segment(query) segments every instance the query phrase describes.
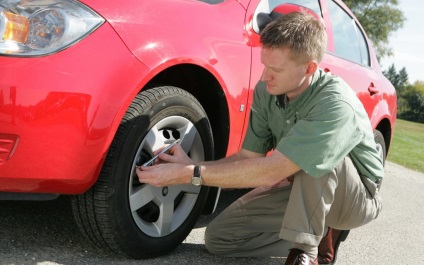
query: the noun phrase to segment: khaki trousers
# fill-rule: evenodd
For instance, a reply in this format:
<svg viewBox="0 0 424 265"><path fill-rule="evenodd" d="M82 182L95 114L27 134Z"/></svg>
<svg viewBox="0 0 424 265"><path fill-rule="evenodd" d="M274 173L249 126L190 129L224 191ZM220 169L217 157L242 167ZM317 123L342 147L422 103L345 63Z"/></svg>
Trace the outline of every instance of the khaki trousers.
<svg viewBox="0 0 424 265"><path fill-rule="evenodd" d="M271 256L278 257L286 256L293 244L302 244L313 248L317 253L317 247L328 227L343 230L349 230L363 225L377 218L381 210L381 202L376 185L367 178L360 178L350 158L346 157L333 171L319 178L315 178L302 171L296 173L292 184L269 187L259 187L246 194L237 200L212 221L206 229L205 238L205 243L208 250L217 255L232 257L256 257Z"/></svg>

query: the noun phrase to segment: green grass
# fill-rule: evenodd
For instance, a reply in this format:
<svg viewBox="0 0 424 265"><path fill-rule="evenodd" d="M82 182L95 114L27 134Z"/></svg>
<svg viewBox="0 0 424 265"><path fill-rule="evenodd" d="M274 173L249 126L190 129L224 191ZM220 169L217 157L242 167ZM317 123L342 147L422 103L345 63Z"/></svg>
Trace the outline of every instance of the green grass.
<svg viewBox="0 0 424 265"><path fill-rule="evenodd" d="M424 173L424 124L411 122L403 120L397 119L394 136L391 145L389 152L388 159L390 161L414 170L419 171Z"/></svg>

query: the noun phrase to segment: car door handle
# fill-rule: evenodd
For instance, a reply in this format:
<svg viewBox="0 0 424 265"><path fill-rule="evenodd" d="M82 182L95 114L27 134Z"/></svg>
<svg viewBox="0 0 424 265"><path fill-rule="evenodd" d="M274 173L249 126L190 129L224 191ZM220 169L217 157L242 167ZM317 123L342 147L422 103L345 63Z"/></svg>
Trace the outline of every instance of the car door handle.
<svg viewBox="0 0 424 265"><path fill-rule="evenodd" d="M369 85L368 90L371 96L375 94L379 93L379 89L378 88L374 86L373 82L371 82L370 87Z"/></svg>

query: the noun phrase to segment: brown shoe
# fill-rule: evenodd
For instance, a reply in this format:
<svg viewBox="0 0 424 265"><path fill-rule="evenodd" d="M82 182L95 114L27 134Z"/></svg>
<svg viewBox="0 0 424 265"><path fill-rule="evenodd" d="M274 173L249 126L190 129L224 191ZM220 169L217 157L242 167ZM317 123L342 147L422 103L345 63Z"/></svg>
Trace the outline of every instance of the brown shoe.
<svg viewBox="0 0 424 265"><path fill-rule="evenodd" d="M318 258L314 259L316 260L311 260L308 255L305 254L302 250L296 249L290 249L290 252L286 260L285 265L318 265Z"/></svg>
<svg viewBox="0 0 424 265"><path fill-rule="evenodd" d="M331 228L329 228L326 236L322 238L322 239L318 247L318 263L323 265L326 264L330 265L335 264L336 260L337 252L339 246L341 242L345 240L350 231L351 230L338 230Z"/></svg>

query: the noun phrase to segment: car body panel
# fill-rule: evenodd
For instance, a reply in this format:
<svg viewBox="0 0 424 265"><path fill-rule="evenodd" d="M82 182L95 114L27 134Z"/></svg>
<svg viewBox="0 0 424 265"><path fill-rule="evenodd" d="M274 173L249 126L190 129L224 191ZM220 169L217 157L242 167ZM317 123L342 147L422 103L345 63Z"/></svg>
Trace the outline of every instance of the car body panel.
<svg viewBox="0 0 424 265"><path fill-rule="evenodd" d="M200 66L212 74L219 83L227 98L229 114L232 121L230 128L230 138L228 154L238 151L240 140L236 135L240 135L244 125L245 111L240 111L241 106L245 106L249 88L250 70L250 48L246 45L243 33L243 24L246 10L235 0L226 1L219 4L212 5L199 1L173 1L160 0L153 2L132 0L126 1L126 8L133 12L123 15L124 11L120 10L121 3L95 0L85 2L101 13L114 28L135 56L151 69L151 74L144 79L149 80L162 71L178 64L191 64ZM195 40L197 45L187 45ZM190 26L198 23L203 26ZM205 32L204 28L214 29ZM171 17L161 14L173 14ZM190 16L186 13L190 9ZM204 14L209 16L205 19Z"/></svg>
<svg viewBox="0 0 424 265"><path fill-rule="evenodd" d="M370 40L366 37L366 33L359 22L356 17L341 0L335 0L334 2L345 10L344 11L352 17L364 35L369 48L370 66L361 65L339 57L335 56L335 48L332 30L333 26L330 17L328 5L329 0L322 0L322 6L326 7L322 13L326 22L327 32L329 39L329 43L326 54L320 66L334 74L342 77L352 88L360 99L364 106L370 120L373 129L376 129L382 120L389 119L392 126L391 131L393 132L395 126L397 101L396 92L393 86L382 73L375 53L373 49ZM371 88L377 91L377 93L372 93ZM381 107L384 105L388 107L385 108ZM390 109L388 106L392 106Z"/></svg>
<svg viewBox="0 0 424 265"><path fill-rule="evenodd" d="M252 31L251 25L254 13L260 0L229 0L213 5L200 1L188 0L168 1L164 0L150 1L128 0L124 2L93 0L81 1L105 18L106 22L90 35L68 48L52 55L32 58L18 58L0 55L0 152L3 134L8 145L7 154L0 165L0 192L52 193L65 194L82 194L96 182L106 154L124 114L134 98L148 83L165 70L181 65L194 65L205 70L216 80L225 99L229 120L229 134L226 155L232 154L240 148L246 128L253 90L261 75L259 35ZM331 33L331 23L326 12L326 5L329 0L320 0L329 35L329 43L321 67L343 77L354 89L365 106L373 128L377 128L382 120L389 120L392 135L396 114L396 95L393 87L381 73L375 56L371 50L371 67L365 67L339 58L333 54L334 48ZM371 83L380 90L371 95L368 89ZM9 141L11 136L20 139L13 144ZM340 0L336 3L345 6Z"/></svg>
<svg viewBox="0 0 424 265"><path fill-rule="evenodd" d="M26 58L0 57L0 94L2 98L0 115L1 133L18 135L19 142L13 155L0 166L1 191L15 192L54 193L74 194L83 192L94 183L117 126L113 122L116 116L125 109L129 97L140 84L130 76L145 74L150 71L140 61L136 60L116 35L111 27L105 24L85 40L64 51L46 57ZM109 43L105 48L93 53L103 42L106 37ZM84 57L84 63L79 59Z"/></svg>

